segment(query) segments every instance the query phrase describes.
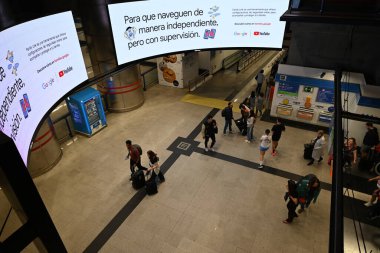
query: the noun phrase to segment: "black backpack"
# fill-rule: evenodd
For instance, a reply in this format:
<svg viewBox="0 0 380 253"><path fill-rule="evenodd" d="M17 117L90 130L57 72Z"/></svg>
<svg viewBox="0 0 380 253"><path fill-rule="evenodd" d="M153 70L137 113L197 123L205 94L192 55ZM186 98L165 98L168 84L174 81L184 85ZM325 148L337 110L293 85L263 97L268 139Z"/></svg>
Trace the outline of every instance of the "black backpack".
<svg viewBox="0 0 380 253"><path fill-rule="evenodd" d="M137 148L138 151L141 157L142 154L142 150L141 146L137 144L133 144L134 147Z"/></svg>
<svg viewBox="0 0 380 253"><path fill-rule="evenodd" d="M141 170L139 170L134 173L133 173L131 177L132 179L132 186L137 190L143 187L144 187L145 183L145 179L144 172Z"/></svg>
<svg viewBox="0 0 380 253"><path fill-rule="evenodd" d="M224 117L226 116L226 108L224 108L221 113L221 116Z"/></svg>

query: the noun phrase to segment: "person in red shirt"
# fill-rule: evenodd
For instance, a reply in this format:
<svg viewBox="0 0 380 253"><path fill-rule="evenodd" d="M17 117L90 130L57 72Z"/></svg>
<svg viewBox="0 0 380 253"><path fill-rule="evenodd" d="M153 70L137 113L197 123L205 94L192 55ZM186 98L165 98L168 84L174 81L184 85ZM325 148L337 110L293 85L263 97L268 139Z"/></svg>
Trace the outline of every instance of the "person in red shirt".
<svg viewBox="0 0 380 253"><path fill-rule="evenodd" d="M127 140L126 142L126 146L128 150L128 153L127 158L130 158L130 166L131 176L135 171L135 167L137 166L139 170L145 170L148 168L144 168L141 164L141 157L139 151L136 147L132 145L132 141L131 140Z"/></svg>

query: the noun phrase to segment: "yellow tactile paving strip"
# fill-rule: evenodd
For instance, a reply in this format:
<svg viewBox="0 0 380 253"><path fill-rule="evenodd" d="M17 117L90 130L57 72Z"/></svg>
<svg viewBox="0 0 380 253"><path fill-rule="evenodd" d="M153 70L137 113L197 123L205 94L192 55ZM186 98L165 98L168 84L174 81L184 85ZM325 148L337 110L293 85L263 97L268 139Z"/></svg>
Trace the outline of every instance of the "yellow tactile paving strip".
<svg viewBox="0 0 380 253"><path fill-rule="evenodd" d="M186 94L186 95L182 97L181 101L184 102L195 104L212 108L224 109L227 106L228 102L224 100L211 98L203 97L195 95L190 94ZM233 112L240 112L240 109L238 108L240 103L233 103Z"/></svg>

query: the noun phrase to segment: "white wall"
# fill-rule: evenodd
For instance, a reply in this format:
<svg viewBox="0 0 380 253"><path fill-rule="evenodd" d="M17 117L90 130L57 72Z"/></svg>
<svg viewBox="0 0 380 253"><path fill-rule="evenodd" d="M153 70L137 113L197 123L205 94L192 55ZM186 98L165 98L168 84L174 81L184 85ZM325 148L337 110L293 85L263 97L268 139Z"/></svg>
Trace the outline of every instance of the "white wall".
<svg viewBox="0 0 380 253"><path fill-rule="evenodd" d="M223 59L240 50L214 50L216 51L211 51L211 61L212 73L215 73L221 69L222 69L222 65Z"/></svg>
<svg viewBox="0 0 380 253"><path fill-rule="evenodd" d="M362 96L380 99L380 87L366 84L363 75L358 73L352 73L343 75L342 81L345 82L360 84L361 94L348 92L348 105L343 109L353 113L369 115L377 117L380 117L380 109L376 108L360 106L358 103L361 95ZM320 79L320 73L325 72L324 80L334 80L333 71L329 70L317 69L286 65L280 65L278 73L296 76L300 76ZM362 143L364 136L367 131L366 122L363 122L343 119L342 123L346 134L348 130L348 137L354 137L356 140L358 145L362 145ZM318 88L315 87L313 93L303 93L303 85L300 85L298 98L293 100L298 102L304 103L306 95L310 94L313 106L330 106L332 105L319 103L315 102ZM276 111L277 106L284 98L277 97L278 84L276 81L275 91L271 111L271 116L277 116ZM301 121L295 117L297 109L297 106L293 105L293 112L289 119ZM317 115L314 115L314 119L311 121L304 121L312 124L321 125L317 121ZM347 94L343 90L342 95L342 106ZM289 100L290 104L294 101L289 98ZM316 114L318 114L318 109L315 108ZM380 132L380 126L376 126ZM326 123L325 126L329 126Z"/></svg>
<svg viewBox="0 0 380 253"><path fill-rule="evenodd" d="M201 51L203 52L198 52L199 62L199 68L202 69L208 70L210 74L212 72L211 59L211 55L210 51Z"/></svg>
<svg viewBox="0 0 380 253"><path fill-rule="evenodd" d="M316 102L319 87L313 87L314 88L312 93L304 92L304 86L313 86L311 85L300 85L298 93L298 97L292 98L294 97L283 96L281 97L277 95L279 82L276 82L271 111L271 116L276 117L278 116L292 120L306 123L328 127L329 124L318 120L319 114L323 111L327 111L329 107L334 106L332 104ZM291 75L292 76L307 77L317 79L330 81L334 80L334 71L330 70L318 69L295 66L287 65L280 65L278 71L279 74ZM310 96L312 105L310 109L313 109L314 115L312 120L305 120L297 118L297 113L300 107L304 107L307 96ZM344 74L342 81L345 82L349 81L351 83L361 84L365 83L363 74L353 73L348 74ZM283 103L284 99L289 100L289 105L291 105L293 109L292 114L288 116L277 115L277 106ZM348 93L348 107L350 112L357 112L358 95L354 93ZM343 103L346 93L342 92L342 102ZM323 78L319 77L323 71L325 74ZM332 89L334 88L332 84Z"/></svg>
<svg viewBox="0 0 380 253"><path fill-rule="evenodd" d="M183 71L183 75L184 87L188 87L188 82L193 79L199 76L199 62L198 53L196 52L185 54L187 55L183 57L183 65L182 69Z"/></svg>
<svg viewBox="0 0 380 253"><path fill-rule="evenodd" d="M314 78L322 80L326 80L333 81L334 79L334 72L336 71L325 69L320 69L304 67L291 65L280 64L278 69L278 73L291 75L295 76L306 77ZM350 83L354 83L362 85L365 85L365 79L363 74L350 72L351 73L344 72L341 81L343 82L347 82L348 78ZM321 73L325 72L324 78L320 78Z"/></svg>

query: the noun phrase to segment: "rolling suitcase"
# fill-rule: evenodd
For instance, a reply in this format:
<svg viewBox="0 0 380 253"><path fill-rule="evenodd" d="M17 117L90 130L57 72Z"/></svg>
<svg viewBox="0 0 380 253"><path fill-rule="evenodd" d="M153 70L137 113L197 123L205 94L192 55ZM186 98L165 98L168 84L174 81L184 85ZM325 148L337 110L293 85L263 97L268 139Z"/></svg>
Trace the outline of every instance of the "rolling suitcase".
<svg viewBox="0 0 380 253"><path fill-rule="evenodd" d="M144 172L141 170L139 170L134 173L133 173L131 178L132 180L132 186L137 190L143 187L144 187L145 183L145 179Z"/></svg>
<svg viewBox="0 0 380 253"><path fill-rule="evenodd" d="M311 160L312 158L312 154L314 146L312 143L306 143L308 144L304 144L304 159L308 159Z"/></svg>
<svg viewBox="0 0 380 253"><path fill-rule="evenodd" d="M241 119L234 120L235 123L239 130L242 135L246 135L247 133L247 129L246 124L243 120L243 118L239 118Z"/></svg>
<svg viewBox="0 0 380 253"><path fill-rule="evenodd" d="M157 184L155 180L150 180L146 182L146 184L145 188L148 195L153 195L157 193L158 192L157 188Z"/></svg>

